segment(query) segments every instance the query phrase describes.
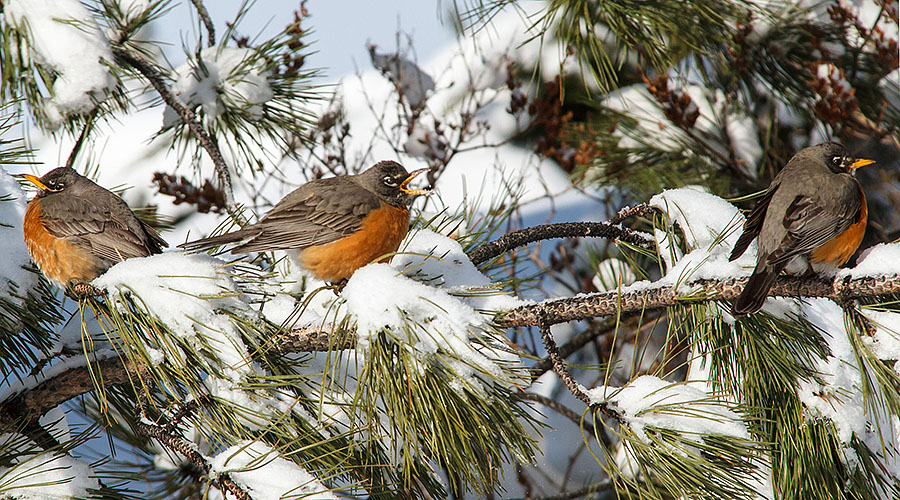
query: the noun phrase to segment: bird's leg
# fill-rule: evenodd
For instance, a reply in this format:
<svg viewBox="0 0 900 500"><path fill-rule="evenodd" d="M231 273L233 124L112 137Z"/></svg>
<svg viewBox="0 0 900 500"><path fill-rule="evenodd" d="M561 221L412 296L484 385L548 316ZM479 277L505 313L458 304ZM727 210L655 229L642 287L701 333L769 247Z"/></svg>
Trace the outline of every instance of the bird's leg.
<svg viewBox="0 0 900 500"><path fill-rule="evenodd" d="M347 284L349 280L346 278L342 278L334 282L330 282L329 284L332 288L335 295L339 295Z"/></svg>
<svg viewBox="0 0 900 500"><path fill-rule="evenodd" d="M106 289L99 289L85 281L73 278L66 283L65 294L74 300L82 300L88 298L106 295L107 291Z"/></svg>

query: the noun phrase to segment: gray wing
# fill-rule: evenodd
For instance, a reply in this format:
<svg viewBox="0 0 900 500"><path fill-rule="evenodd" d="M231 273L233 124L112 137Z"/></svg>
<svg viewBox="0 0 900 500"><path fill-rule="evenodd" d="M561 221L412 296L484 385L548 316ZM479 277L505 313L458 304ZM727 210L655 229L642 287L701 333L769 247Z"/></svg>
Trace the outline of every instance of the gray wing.
<svg viewBox="0 0 900 500"><path fill-rule="evenodd" d="M847 197L852 199L850 203L825 202L801 195L794 198L788 208L782 223L787 233L781 245L766 258L767 263L774 265L787 264L794 256L807 254L844 232L851 225L857 221L861 210L861 201L859 196ZM853 185L854 190L859 189Z"/></svg>
<svg viewBox="0 0 900 500"><path fill-rule="evenodd" d="M113 263L135 257L143 257L161 252L167 244L154 230L139 220L122 200L111 193L100 193L98 201L68 195L62 202L57 202L51 195L41 202L41 213L45 226L50 233L57 237L63 238L81 248L87 249L93 254L109 263Z"/></svg>
<svg viewBox="0 0 900 500"><path fill-rule="evenodd" d="M729 257L729 261L733 261L740 257L746 250L751 242L758 236L763 224L764 219L770 203L775 192L779 184L774 182L749 214L743 227L743 231L736 243Z"/></svg>
<svg viewBox="0 0 900 500"><path fill-rule="evenodd" d="M266 251L278 249L295 249L334 242L359 230L365 215L381 206L381 202L373 193L360 189L357 185L347 186L342 182L319 184L313 181L289 194L258 222L242 231L258 233L245 243L233 249L232 252L247 252Z"/></svg>

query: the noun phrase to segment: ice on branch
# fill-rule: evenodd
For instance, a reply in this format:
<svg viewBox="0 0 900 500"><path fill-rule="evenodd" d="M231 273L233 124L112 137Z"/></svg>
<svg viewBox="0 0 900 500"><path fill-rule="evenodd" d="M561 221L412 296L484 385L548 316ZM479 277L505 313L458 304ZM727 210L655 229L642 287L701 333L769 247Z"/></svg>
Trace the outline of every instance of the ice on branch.
<svg viewBox="0 0 900 500"><path fill-rule="evenodd" d="M298 465L279 456L278 452L266 444L258 441L246 441L233 446L214 457L211 464L214 471L220 474L226 473L255 500L278 500L286 498L313 498L329 500L337 498L310 473Z"/></svg>
<svg viewBox="0 0 900 500"><path fill-rule="evenodd" d="M173 88L179 100L189 107L200 106L208 119L214 120L227 112L243 112L252 120L261 120L264 110L263 105L275 96L268 82L269 72L263 67L264 63L255 50L248 48L237 48L218 46L202 50L196 60L190 59L175 71ZM172 109L167 106L164 115L164 127L169 127L178 123L182 118Z"/></svg>
<svg viewBox="0 0 900 500"><path fill-rule="evenodd" d="M113 60L111 48L92 15L78 0L7 0L4 5L4 12L9 22L17 27L25 36L29 52L36 63L46 67L57 75L51 90L51 96L44 104L44 112L53 126L58 127L71 115L89 113L99 101L103 101L117 83L108 66Z"/></svg>
<svg viewBox="0 0 900 500"><path fill-rule="evenodd" d="M0 255L4 256L0 262L0 301L7 301L16 306L21 306L28 290L37 284L38 276L34 273L23 268L31 262L24 240L22 227L26 205L25 194L13 177L0 167Z"/></svg>

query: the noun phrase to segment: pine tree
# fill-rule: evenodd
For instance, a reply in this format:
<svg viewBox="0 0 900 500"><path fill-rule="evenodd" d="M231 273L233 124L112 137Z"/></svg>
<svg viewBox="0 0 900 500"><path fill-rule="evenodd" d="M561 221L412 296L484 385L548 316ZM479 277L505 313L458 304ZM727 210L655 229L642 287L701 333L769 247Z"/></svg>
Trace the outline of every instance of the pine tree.
<svg viewBox="0 0 900 500"><path fill-rule="evenodd" d="M456 3L455 18L466 42L441 75L424 71L408 47L368 49L380 75L362 74L329 93L306 65L312 19L305 7L275 17L285 27L272 38L246 36L240 28L249 3L223 28L212 23L201 0L189 2L199 18L194 45L185 47L185 63L173 68L148 32L177 6L173 1L0 0L3 123L0 127L0 223L9 243L0 284L0 498L464 498L886 498L900 495L898 460L900 401L897 250L884 244L857 258L851 275L779 278L765 311L735 320L729 312L754 256L725 265L748 206L789 157L801 147L832 138L879 162L861 173L872 223L862 248L892 240L899 223L893 216L900 111L896 1L761 6L724 0L641 2ZM408 167L424 164L438 187L474 154L520 169L566 170L573 184L562 193L535 194L514 171L502 171L459 203L445 194L419 202L410 235L390 263L365 266L340 290L308 277L281 251L249 256L166 254L122 262L70 298L49 283L30 262L20 233L26 197L11 174L31 160L19 120L71 149L66 163L91 176L124 167L99 162L105 138L116 134L124 120L150 109L162 114L162 126L147 137L118 139L152 142L134 178L156 186L147 203L180 209L180 218L167 221L162 208L140 211L151 223L178 231L194 213L218 213L221 233L256 219L302 179L358 172L389 151ZM553 217L539 206L562 206L574 191L595 214L587 220L523 227ZM367 123L349 107L354 100L368 107Z"/></svg>

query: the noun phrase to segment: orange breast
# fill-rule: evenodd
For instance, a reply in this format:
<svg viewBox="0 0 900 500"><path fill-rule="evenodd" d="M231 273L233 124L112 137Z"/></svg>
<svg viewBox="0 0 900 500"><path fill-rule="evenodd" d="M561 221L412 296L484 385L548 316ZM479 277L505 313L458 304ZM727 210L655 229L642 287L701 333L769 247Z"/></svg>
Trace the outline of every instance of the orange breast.
<svg viewBox="0 0 900 500"><path fill-rule="evenodd" d="M867 206L866 199L861 187L859 187L859 192L861 199L861 209L858 220L845 231L812 252L810 261L814 263L823 262L827 262L837 266L844 264L853 254L859 246L863 238L867 222Z"/></svg>
<svg viewBox="0 0 900 500"><path fill-rule="evenodd" d="M408 231L409 221L409 210L382 203L380 208L369 213L363 220L360 230L353 234L329 244L309 247L300 251L299 257L303 268L311 272L316 278L333 282L350 277L357 269L366 265L378 258L396 251Z"/></svg>
<svg viewBox="0 0 900 500"><path fill-rule="evenodd" d="M102 270L98 264L97 259L87 251L80 248L61 238L57 238L49 233L46 229L41 214L40 203L36 200L32 200L27 207L23 226L24 238L31 257L46 277L64 286L70 279L89 281L101 274Z"/></svg>

